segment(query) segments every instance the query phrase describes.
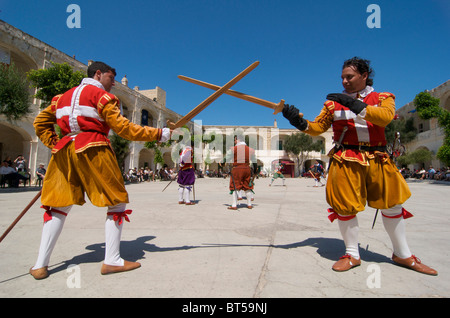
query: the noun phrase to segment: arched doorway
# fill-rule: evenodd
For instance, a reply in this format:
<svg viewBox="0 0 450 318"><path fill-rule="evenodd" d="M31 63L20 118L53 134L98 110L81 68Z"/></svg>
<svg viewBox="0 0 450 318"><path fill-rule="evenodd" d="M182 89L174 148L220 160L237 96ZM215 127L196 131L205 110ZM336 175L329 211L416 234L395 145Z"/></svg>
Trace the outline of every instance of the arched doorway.
<svg viewBox="0 0 450 318"><path fill-rule="evenodd" d="M284 176L288 178L290 177L293 178L295 177L295 163L291 160L285 159L281 159L279 160L273 160L271 164L271 170L274 171L276 170L278 166L281 166L281 171Z"/></svg>

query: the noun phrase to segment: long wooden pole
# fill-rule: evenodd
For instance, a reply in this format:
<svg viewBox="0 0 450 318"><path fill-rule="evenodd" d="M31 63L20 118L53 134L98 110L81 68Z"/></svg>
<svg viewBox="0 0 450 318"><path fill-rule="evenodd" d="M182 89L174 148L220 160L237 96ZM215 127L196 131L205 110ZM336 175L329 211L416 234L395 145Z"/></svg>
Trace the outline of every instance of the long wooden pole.
<svg viewBox="0 0 450 318"><path fill-rule="evenodd" d="M41 195L42 191L41 189L38 193L27 206L14 221L8 228L0 238L0 242L4 239L13 228L25 214L38 199Z"/></svg>
<svg viewBox="0 0 450 318"><path fill-rule="evenodd" d="M226 84L216 91L187 114L175 123L167 121L167 126L172 129L175 129L183 126L184 125L197 115L221 95L225 93L235 84L244 77L248 74L259 65L259 61L256 61L240 73L230 81Z"/></svg>
<svg viewBox="0 0 450 318"><path fill-rule="evenodd" d="M285 102L286 101L282 100L278 103L276 103L265 100L233 90L226 90L225 94L245 100L263 106L267 107L274 110L274 115L282 111ZM181 75L177 77L188 82L202 86L214 90L220 89L220 86L212 84L202 81Z"/></svg>

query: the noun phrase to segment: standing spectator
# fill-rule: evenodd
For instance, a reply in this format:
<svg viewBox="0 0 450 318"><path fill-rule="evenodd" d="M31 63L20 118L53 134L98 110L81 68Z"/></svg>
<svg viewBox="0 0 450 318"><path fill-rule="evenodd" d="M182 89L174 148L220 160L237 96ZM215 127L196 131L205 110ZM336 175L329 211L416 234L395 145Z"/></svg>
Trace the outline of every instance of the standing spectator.
<svg viewBox="0 0 450 318"><path fill-rule="evenodd" d="M38 169L36 170L36 174L37 178L36 183L39 185L37 186L41 186L41 182L43 182L46 172L46 170L43 163L40 163Z"/></svg>
<svg viewBox="0 0 450 318"><path fill-rule="evenodd" d="M27 172L27 163L23 156L24 155L19 155L14 161L15 167L18 172L20 168L21 170L19 171Z"/></svg>

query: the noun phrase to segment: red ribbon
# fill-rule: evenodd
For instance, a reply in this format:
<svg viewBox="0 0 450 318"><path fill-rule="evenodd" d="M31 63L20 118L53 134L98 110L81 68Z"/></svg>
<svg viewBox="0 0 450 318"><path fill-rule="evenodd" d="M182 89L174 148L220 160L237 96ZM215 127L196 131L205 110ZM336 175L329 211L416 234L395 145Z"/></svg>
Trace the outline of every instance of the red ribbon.
<svg viewBox="0 0 450 318"><path fill-rule="evenodd" d="M61 214L65 216L67 216L67 213L61 211L54 208L52 208L48 206L43 205L40 207L46 210L46 211L43 216L44 222L44 223L48 221L52 220L52 212Z"/></svg>
<svg viewBox="0 0 450 318"><path fill-rule="evenodd" d="M119 221L118 225L119 224L120 226L123 222L123 218L124 219L128 222L130 222L129 218L128 218L127 214L131 214L132 212L132 210L126 210L122 212L108 212L107 215L112 215L114 221Z"/></svg>
<svg viewBox="0 0 450 318"><path fill-rule="evenodd" d="M329 207L328 212L332 214L328 215L329 220L332 222L337 219L341 220L342 221L347 221L352 219L357 216L356 215L344 216L340 215L337 213L331 208L330 209Z"/></svg>
<svg viewBox="0 0 450 318"><path fill-rule="evenodd" d="M392 216L388 216L382 213L383 216L389 218L397 218L404 217L402 218L406 219L414 216L409 212L406 209L402 208L402 212L400 214Z"/></svg>

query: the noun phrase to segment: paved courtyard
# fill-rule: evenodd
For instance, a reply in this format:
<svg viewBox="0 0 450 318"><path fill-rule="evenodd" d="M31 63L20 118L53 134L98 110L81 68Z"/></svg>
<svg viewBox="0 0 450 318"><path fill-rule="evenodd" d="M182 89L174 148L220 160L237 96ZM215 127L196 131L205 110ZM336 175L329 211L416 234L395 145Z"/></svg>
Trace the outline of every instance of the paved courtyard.
<svg viewBox="0 0 450 318"><path fill-rule="evenodd" d="M313 298L358 297L365 298L388 297L450 297L450 208L450 183L436 183L414 180L408 181L413 195L404 207L416 216L407 220L407 236L411 251L426 264L436 269L440 274L436 277L424 275L394 265L390 259L392 254L391 245L379 214L375 226L371 229L375 210L369 208L359 216L362 265L347 272L337 273L331 270L331 266L345 251L336 222L329 223L324 187L315 188L313 179L287 179L284 187L279 178L269 187L270 178L256 180L254 209L247 209L243 200L237 211L228 210L231 200L228 188L228 179L197 179L195 187L196 206L178 205L177 186L175 181L163 192L168 182L155 182L126 185L130 195L131 222L125 224L122 237L122 257L131 261L139 261L143 266L134 271L105 276L99 275L104 253L104 222L106 209L93 207L90 203L72 208L51 259L50 275L46 280L36 281L27 272L36 259L40 241L43 211L38 201L0 244L0 298L65 297L206 298ZM0 189L0 229L1 235L37 193L37 188L30 191L12 192Z"/></svg>

